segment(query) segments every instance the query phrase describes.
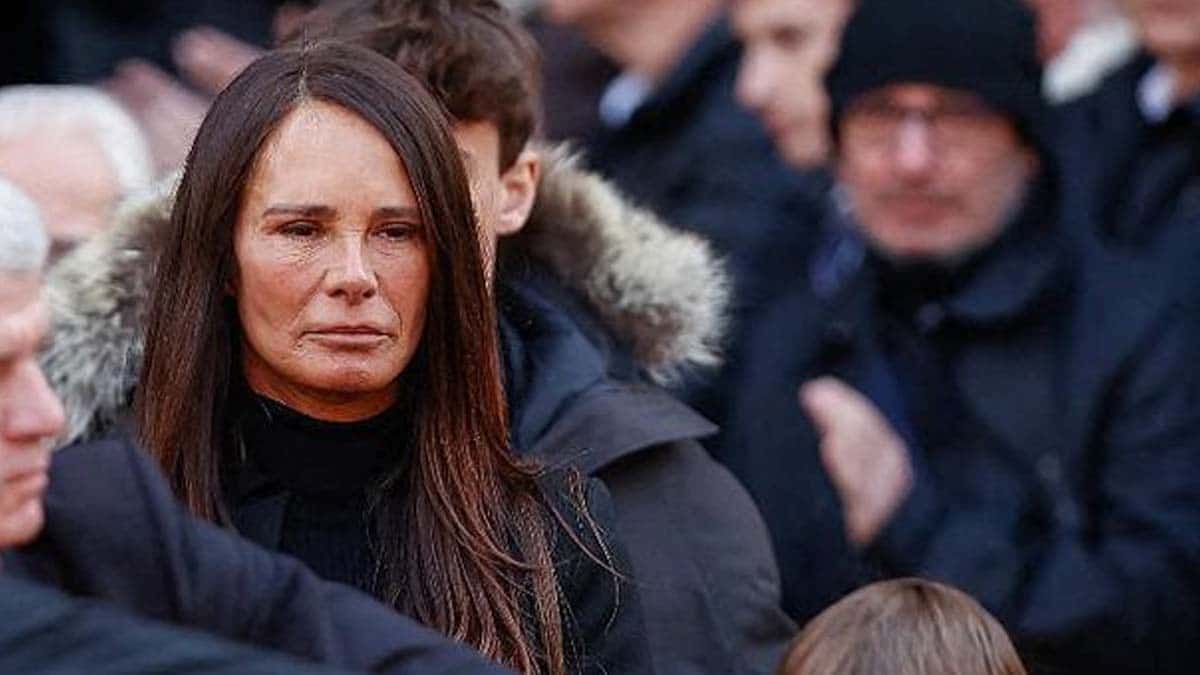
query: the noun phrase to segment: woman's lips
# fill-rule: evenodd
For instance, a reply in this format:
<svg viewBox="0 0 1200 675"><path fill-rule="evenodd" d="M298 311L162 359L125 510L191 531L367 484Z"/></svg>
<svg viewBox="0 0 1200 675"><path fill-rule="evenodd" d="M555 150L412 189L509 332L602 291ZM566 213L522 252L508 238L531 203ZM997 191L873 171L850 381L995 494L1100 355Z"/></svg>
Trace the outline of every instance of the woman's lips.
<svg viewBox="0 0 1200 675"><path fill-rule="evenodd" d="M307 334L308 338L322 344L335 347L348 348L369 348L385 343L391 339L391 335L375 330L351 330L335 329L331 330L312 331Z"/></svg>

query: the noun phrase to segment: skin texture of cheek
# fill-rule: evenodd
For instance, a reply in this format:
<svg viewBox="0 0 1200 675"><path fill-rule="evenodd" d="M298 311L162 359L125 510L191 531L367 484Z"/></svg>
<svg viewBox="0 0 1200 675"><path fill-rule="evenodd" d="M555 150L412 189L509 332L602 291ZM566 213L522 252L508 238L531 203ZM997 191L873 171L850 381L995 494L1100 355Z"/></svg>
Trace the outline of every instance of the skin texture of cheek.
<svg viewBox="0 0 1200 675"><path fill-rule="evenodd" d="M386 387L399 375L419 338L418 325L382 297L369 303L370 307L349 308L325 296L320 289L321 270L316 255L287 256L265 268L257 279L247 279L249 285L257 291L243 295L239 302L248 347L272 369L299 386L320 390L352 392ZM313 332L333 326L366 323L387 327L390 337L377 343L360 347L331 344Z"/></svg>

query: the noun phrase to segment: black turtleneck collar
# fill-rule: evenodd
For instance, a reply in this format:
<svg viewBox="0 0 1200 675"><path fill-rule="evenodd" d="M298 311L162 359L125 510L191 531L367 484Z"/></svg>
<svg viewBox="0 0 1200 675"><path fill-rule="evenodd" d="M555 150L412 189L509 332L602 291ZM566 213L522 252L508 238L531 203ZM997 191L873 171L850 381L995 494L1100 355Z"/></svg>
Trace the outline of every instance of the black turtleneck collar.
<svg viewBox="0 0 1200 675"><path fill-rule="evenodd" d="M255 481L243 482L243 488L252 489L266 483L296 494L318 497L345 497L363 494L397 464L403 454L401 449L407 438L405 418L398 407L366 420L344 423L322 421L307 416L271 399L255 395L248 395L239 427L245 455L242 461Z"/></svg>

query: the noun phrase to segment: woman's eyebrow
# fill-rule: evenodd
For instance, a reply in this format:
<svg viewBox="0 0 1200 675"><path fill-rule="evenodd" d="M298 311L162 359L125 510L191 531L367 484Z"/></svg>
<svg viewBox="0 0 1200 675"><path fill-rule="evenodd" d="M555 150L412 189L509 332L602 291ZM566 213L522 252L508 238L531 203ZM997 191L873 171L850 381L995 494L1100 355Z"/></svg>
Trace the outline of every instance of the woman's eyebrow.
<svg viewBox="0 0 1200 675"><path fill-rule="evenodd" d="M269 207L262 212L262 217L276 216L283 215L317 219L328 219L336 217L337 213L336 209L325 205L307 204L276 204Z"/></svg>
<svg viewBox="0 0 1200 675"><path fill-rule="evenodd" d="M421 216L418 208L412 207L389 206L376 209L375 214L377 218L420 220Z"/></svg>

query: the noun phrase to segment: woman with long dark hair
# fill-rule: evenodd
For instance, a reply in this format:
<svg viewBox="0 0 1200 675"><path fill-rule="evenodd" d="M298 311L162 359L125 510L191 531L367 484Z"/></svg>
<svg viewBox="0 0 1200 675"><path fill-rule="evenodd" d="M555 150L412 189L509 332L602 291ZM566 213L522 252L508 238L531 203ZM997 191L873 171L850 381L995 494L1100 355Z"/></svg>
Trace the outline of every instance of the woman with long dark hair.
<svg viewBox="0 0 1200 675"><path fill-rule="evenodd" d="M213 103L190 152L167 231L162 234L147 321L146 351L134 406L140 440L162 464L181 499L198 515L232 525L253 540L298 556L323 576L363 587L424 622L526 673L642 672L646 667L638 610L604 538L604 494L520 461L510 452L497 329L465 173L444 115L420 85L389 60L363 49L327 44L269 53L245 70Z"/></svg>

